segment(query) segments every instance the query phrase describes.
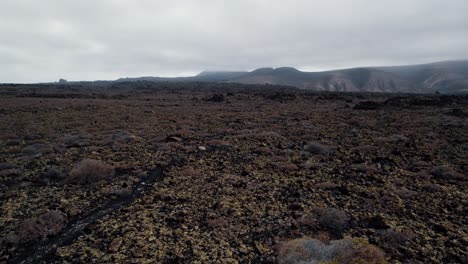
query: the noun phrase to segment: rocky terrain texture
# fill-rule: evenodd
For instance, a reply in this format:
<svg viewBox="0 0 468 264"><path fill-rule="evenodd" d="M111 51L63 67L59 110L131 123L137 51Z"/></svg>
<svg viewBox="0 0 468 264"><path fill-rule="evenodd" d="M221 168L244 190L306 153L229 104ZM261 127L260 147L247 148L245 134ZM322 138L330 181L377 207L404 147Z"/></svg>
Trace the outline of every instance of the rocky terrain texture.
<svg viewBox="0 0 468 264"><path fill-rule="evenodd" d="M65 86L48 89L28 86L0 87L0 263L372 263L466 263L468 240L467 220L468 122L468 96L312 93L278 86L260 87L221 85L180 84L180 88L169 87L156 89L146 82L139 82L131 89L129 83L106 88Z"/></svg>

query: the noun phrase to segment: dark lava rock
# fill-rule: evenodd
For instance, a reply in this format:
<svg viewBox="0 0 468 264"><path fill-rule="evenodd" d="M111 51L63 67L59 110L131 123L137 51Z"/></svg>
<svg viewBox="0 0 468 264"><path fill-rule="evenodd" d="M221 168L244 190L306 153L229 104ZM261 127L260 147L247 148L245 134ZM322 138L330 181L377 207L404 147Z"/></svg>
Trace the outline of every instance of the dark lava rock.
<svg viewBox="0 0 468 264"><path fill-rule="evenodd" d="M283 102L292 101L296 99L298 97L294 94L282 93L275 93L275 94L267 96L265 97L268 99L276 101Z"/></svg>
<svg viewBox="0 0 468 264"><path fill-rule="evenodd" d="M373 101L364 101L357 104L352 108L355 110L377 110L382 108L383 106L383 104Z"/></svg>
<svg viewBox="0 0 468 264"><path fill-rule="evenodd" d="M225 100L225 96L222 94L215 94L209 99L207 99L207 101L216 102L224 102Z"/></svg>
<svg viewBox="0 0 468 264"><path fill-rule="evenodd" d="M445 114L450 115L452 116L464 118L464 117L468 117L468 113L464 112L463 109L459 108L455 108L450 111L451 112L449 112Z"/></svg>
<svg viewBox="0 0 468 264"><path fill-rule="evenodd" d="M0 163L0 170L5 170L12 169L16 167L14 164L8 163Z"/></svg>
<svg viewBox="0 0 468 264"><path fill-rule="evenodd" d="M391 227L386 223L386 221L384 217L380 215L377 215L369 219L368 220L368 225L370 228L377 229L387 229Z"/></svg>

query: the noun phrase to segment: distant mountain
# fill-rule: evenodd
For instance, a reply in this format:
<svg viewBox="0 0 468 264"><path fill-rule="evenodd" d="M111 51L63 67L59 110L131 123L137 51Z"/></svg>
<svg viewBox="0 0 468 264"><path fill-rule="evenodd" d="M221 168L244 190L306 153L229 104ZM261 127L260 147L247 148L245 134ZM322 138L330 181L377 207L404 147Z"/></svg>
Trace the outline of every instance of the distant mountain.
<svg viewBox="0 0 468 264"><path fill-rule="evenodd" d="M213 81L215 80L220 81L227 81L244 75L248 72L220 71L204 71L195 76L195 78L200 79L205 79Z"/></svg>
<svg viewBox="0 0 468 264"><path fill-rule="evenodd" d="M224 82L233 82L247 84L272 84L294 86L304 89L319 91L367 92L383 92L394 93L398 92L411 93L433 93L437 91L441 93L468 93L468 61L447 61L427 64L404 66L355 68L320 72L303 72L291 67L271 68L262 68L249 72L209 71L205 71L193 77L162 78L158 77L124 78L116 81L133 81L138 80L161 81L201 81Z"/></svg>

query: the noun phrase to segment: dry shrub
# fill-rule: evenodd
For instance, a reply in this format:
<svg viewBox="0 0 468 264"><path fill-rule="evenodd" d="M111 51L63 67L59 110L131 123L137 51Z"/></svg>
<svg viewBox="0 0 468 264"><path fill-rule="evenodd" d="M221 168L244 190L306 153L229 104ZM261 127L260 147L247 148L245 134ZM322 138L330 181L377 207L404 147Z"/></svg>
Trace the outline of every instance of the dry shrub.
<svg viewBox="0 0 468 264"><path fill-rule="evenodd" d="M63 142L66 147L81 147L89 145L89 136L85 134L65 134L63 137Z"/></svg>
<svg viewBox="0 0 468 264"><path fill-rule="evenodd" d="M230 145L230 143L226 141L217 139L212 139L214 140L211 140L205 143L209 146L212 147L220 147L218 148L225 147L229 147Z"/></svg>
<svg viewBox="0 0 468 264"><path fill-rule="evenodd" d="M464 176L458 173L451 168L443 166L437 166L431 170L431 174L438 179L447 180L463 180L464 178Z"/></svg>
<svg viewBox="0 0 468 264"><path fill-rule="evenodd" d="M110 165L98 160L85 159L75 166L69 174L69 176L65 179L65 183L80 184L89 184L96 183L102 181L106 181L112 178L115 174L114 168Z"/></svg>
<svg viewBox="0 0 468 264"><path fill-rule="evenodd" d="M58 234L67 224L67 219L65 214L60 211L56 210L52 210L45 213L37 217L31 218L26 220L21 224L19 228L14 234L10 236L8 242L16 244L19 243L24 243L35 240L45 238L49 236Z"/></svg>
<svg viewBox="0 0 468 264"><path fill-rule="evenodd" d="M298 166L292 163L286 162L279 162L274 164L276 168L277 168L285 172L295 171L298 170Z"/></svg>
<svg viewBox="0 0 468 264"><path fill-rule="evenodd" d="M432 193L436 192L440 192L444 190L442 186L437 184L430 183L426 183L426 184L421 185L422 189L427 192L432 192Z"/></svg>
<svg viewBox="0 0 468 264"><path fill-rule="evenodd" d="M373 245L371 245L364 239L352 239L352 247L348 248L342 252L340 254L337 259L338 263L349 264L382 264L387 263L384 252L380 249Z"/></svg>
<svg viewBox="0 0 468 264"><path fill-rule="evenodd" d="M303 262L310 258L310 254L306 250L304 246L304 242L308 240L303 238L301 239L297 239L282 243L279 244L278 249L278 264L294 264Z"/></svg>
<svg viewBox="0 0 468 264"><path fill-rule="evenodd" d="M366 240L346 238L344 239L325 242L315 239L305 238L301 238L278 244L278 263L281 264L334 263L355 264L362 263L379 264L383 264L387 263L383 251L376 247L369 244Z"/></svg>
<svg viewBox="0 0 468 264"><path fill-rule="evenodd" d="M271 155L273 153L271 149L267 147L259 147L255 149L254 148L254 152L258 154L267 155Z"/></svg>
<svg viewBox="0 0 468 264"><path fill-rule="evenodd" d="M340 233L344 231L347 227L348 226L349 218L346 214L346 213L338 209L332 208L328 208L323 210L322 209L321 215L319 221L322 226L336 233Z"/></svg>
<svg viewBox="0 0 468 264"><path fill-rule="evenodd" d="M32 156L45 154L54 152L53 151L53 148L50 146L46 144L42 144L38 143L37 144L33 144L26 147L22 150L22 155L25 156Z"/></svg>
<svg viewBox="0 0 468 264"><path fill-rule="evenodd" d="M399 245L402 245L408 241L413 239L417 236L414 232L407 228L401 229L395 229L389 228L385 230L384 230L379 233L381 238L382 238L385 243L395 247Z"/></svg>
<svg viewBox="0 0 468 264"><path fill-rule="evenodd" d="M199 176L200 176L200 171L190 166L185 166L187 167L182 168L179 174L182 176L190 177Z"/></svg>
<svg viewBox="0 0 468 264"><path fill-rule="evenodd" d="M331 154L335 151L336 147L332 146L324 145L316 142L312 142L304 146L304 150L309 153L311 154L320 155L327 155Z"/></svg>

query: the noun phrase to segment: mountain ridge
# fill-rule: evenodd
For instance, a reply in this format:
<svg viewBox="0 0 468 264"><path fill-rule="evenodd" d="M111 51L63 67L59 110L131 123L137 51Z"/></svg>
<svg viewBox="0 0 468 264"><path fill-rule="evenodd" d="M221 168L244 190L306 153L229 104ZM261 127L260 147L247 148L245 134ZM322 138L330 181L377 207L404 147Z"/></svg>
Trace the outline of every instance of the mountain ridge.
<svg viewBox="0 0 468 264"><path fill-rule="evenodd" d="M293 67L265 68L259 68L252 71L202 71L197 76L183 77L154 77L122 78L115 81L200 81L223 82L250 84L270 84L294 86L303 89L319 91L363 92L412 93L468 93L468 60L459 60L455 61L444 61L424 64L393 66L359 67L316 72L301 71Z"/></svg>

